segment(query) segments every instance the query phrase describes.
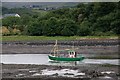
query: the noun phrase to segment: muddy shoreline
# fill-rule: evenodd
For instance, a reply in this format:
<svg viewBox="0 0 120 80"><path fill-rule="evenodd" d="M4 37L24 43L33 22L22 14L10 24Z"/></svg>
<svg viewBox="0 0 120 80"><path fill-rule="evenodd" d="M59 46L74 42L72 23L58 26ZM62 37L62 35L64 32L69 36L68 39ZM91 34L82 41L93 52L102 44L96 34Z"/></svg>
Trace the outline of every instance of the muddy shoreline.
<svg viewBox="0 0 120 80"><path fill-rule="evenodd" d="M89 39L85 40L79 40L69 41L71 40L65 41L58 41L58 45L59 49L61 49L72 48L73 44L75 48L79 48L76 51L81 54L85 54L89 53L90 55L90 53L95 54L93 53L97 54L95 53L100 54L98 53L103 54L118 54L119 50L119 40L117 39ZM48 54L51 50L52 49L54 44L55 44L55 41L53 40L51 41L3 41L2 44L2 54Z"/></svg>
<svg viewBox="0 0 120 80"><path fill-rule="evenodd" d="M103 65L105 66L101 65L91 66L61 66L45 65L38 65L22 64L2 64L2 77L3 79L1 80L8 80L6 79L13 80L19 79L22 80L26 80L31 79L29 80L33 79L38 80L38 79L43 80L57 80L55 79L62 80L60 79L65 80L69 80L67 79L72 80L97 80L95 79L100 80L118 80L119 76L120 76L119 71L120 66L111 66L105 65L107 66ZM77 70L80 72L78 73L85 73L85 75L77 75L77 77L67 77L57 75L60 73L58 73L51 75L40 75L32 76L37 73L41 73L42 70L46 70L44 69L51 70L60 70L64 69ZM111 79L100 79L100 77L104 77L107 76L111 77ZM70 75L74 74L72 73L66 73L64 74ZM25 75L22 75L23 74Z"/></svg>

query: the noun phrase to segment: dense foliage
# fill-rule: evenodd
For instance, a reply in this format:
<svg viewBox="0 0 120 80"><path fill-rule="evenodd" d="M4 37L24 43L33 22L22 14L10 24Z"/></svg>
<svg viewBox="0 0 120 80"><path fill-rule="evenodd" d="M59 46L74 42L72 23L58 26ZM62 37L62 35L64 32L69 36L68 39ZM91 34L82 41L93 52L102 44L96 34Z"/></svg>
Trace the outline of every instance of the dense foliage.
<svg viewBox="0 0 120 80"><path fill-rule="evenodd" d="M90 36L97 35L95 36L113 35L119 35L120 33L120 2L114 2L116 3L110 2L105 2L103 3L92 3L84 4L80 3L80 4L74 7L70 8L64 8L55 10L47 11L36 10L20 8L11 9L3 8L3 14L8 13L16 13L20 14L21 17L20 18L16 17L7 17L2 19L3 23L3 26L7 26L8 29L12 29L16 28L20 30L22 35L40 36L42 35L47 36L73 36L77 35L82 36Z"/></svg>

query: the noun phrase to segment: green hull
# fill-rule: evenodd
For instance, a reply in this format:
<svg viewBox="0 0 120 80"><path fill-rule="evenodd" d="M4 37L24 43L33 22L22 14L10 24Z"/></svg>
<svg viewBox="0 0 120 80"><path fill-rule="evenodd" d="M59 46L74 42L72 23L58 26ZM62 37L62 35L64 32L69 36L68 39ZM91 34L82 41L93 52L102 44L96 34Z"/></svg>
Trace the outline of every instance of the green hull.
<svg viewBox="0 0 120 80"><path fill-rule="evenodd" d="M50 60L61 61L81 61L85 58L82 56L78 58L66 58L60 57L56 57L49 55L48 56Z"/></svg>

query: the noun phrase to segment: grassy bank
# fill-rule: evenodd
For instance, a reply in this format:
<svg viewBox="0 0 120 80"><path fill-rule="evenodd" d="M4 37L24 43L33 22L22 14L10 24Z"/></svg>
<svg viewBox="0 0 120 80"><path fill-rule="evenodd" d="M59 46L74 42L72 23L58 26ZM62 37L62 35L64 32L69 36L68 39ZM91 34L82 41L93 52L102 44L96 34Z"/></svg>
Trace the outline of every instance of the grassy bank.
<svg viewBox="0 0 120 80"><path fill-rule="evenodd" d="M73 36L67 37L59 36L53 37L39 36L2 36L2 38L0 40L5 41L31 41L36 40L34 41L39 40L74 40L87 39L118 39L118 36L87 36L83 37L79 36Z"/></svg>

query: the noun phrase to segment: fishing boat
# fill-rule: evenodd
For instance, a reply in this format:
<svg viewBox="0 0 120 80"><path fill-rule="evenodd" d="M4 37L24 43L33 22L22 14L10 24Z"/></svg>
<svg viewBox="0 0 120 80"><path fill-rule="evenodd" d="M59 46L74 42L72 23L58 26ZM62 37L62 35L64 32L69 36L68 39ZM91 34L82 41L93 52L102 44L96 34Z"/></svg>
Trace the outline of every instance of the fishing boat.
<svg viewBox="0 0 120 80"><path fill-rule="evenodd" d="M84 56L81 56L77 57L77 51L76 53L75 48L70 49L58 50L57 39L56 42L53 48L50 53L50 55L48 55L48 56L50 60L59 61L82 61L84 58Z"/></svg>

